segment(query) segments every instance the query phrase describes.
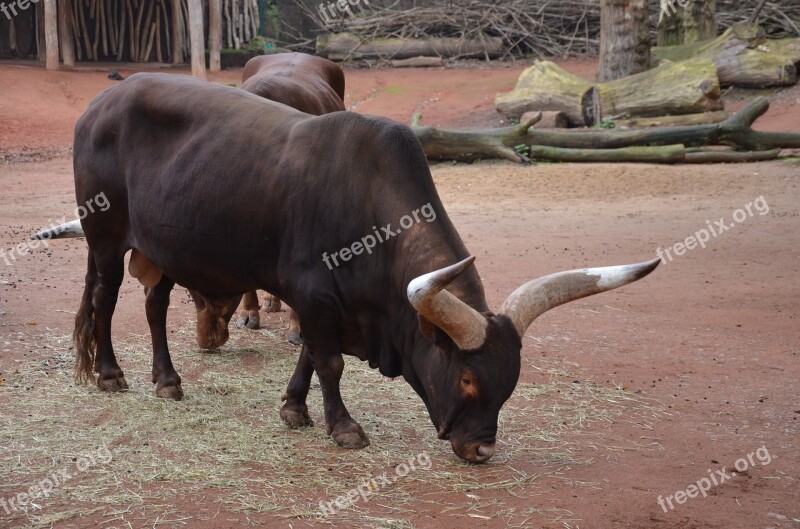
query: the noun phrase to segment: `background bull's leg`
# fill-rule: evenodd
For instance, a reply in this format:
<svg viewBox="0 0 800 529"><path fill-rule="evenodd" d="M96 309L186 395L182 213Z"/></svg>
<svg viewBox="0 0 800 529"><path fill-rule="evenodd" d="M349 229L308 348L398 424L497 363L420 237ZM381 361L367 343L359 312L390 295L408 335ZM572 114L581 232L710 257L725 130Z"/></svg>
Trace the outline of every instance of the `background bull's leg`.
<svg viewBox="0 0 800 529"><path fill-rule="evenodd" d="M94 310L94 332L97 345L97 353L95 357L94 369L99 375L97 381L98 387L102 390L114 392L129 389L123 373L117 362L113 349L111 338L111 324L124 271L124 254L114 255L99 255L95 253L95 261L97 269L97 282L93 292L92 299Z"/></svg>
<svg viewBox="0 0 800 529"><path fill-rule="evenodd" d="M264 308L265 312L279 312L281 309L281 300L275 296L271 294L267 293L264 298Z"/></svg>
<svg viewBox="0 0 800 529"><path fill-rule="evenodd" d="M238 328L246 327L250 329L260 329L260 319L257 293L256 291L252 291L245 294L243 298L243 306L236 324Z"/></svg>
<svg viewBox="0 0 800 529"><path fill-rule="evenodd" d="M294 310L290 308L289 313L290 320L289 324L289 328L288 341L295 345L299 345L303 343L299 318L297 314Z"/></svg>
<svg viewBox="0 0 800 529"><path fill-rule="evenodd" d="M319 378L323 396L323 400L327 431L332 436L339 446L346 448L362 448L369 445L369 440L361 427L350 415L341 397L340 388L340 381L344 368L344 361L339 351L324 350L314 351L314 345L306 343L303 348L308 350L315 371Z"/></svg>
<svg viewBox="0 0 800 529"><path fill-rule="evenodd" d="M280 414L281 418L292 428L299 428L305 426L313 426L313 422L309 416L306 401L310 386L311 379L314 371L305 345L301 351L295 370L288 384L286 392L282 398L285 402L281 409Z"/></svg>
<svg viewBox="0 0 800 529"><path fill-rule="evenodd" d="M146 299L146 314L151 333L153 352L152 382L157 384L156 393L158 397L180 400L183 398L183 391L181 387L181 379L173 367L168 349L166 323L171 291L174 286L174 281L163 275L160 281L154 288L145 289Z"/></svg>

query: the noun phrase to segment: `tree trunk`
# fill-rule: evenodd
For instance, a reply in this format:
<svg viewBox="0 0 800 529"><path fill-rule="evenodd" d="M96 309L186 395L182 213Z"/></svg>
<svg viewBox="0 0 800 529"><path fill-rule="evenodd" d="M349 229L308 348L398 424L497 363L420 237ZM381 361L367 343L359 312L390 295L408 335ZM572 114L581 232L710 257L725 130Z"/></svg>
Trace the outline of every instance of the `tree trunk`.
<svg viewBox="0 0 800 529"><path fill-rule="evenodd" d="M599 67L597 78L599 82L609 81L646 71L650 66L650 33L647 0L601 0L601 26Z"/></svg>
<svg viewBox="0 0 800 529"><path fill-rule="evenodd" d="M641 117L699 113L723 109L720 87L717 75L717 69L711 60L703 59L692 59L676 63L667 63L657 68L645 72L606 83L599 83L583 97L583 106L585 120L588 125L594 125L612 116L637 116Z"/></svg>
<svg viewBox="0 0 800 529"><path fill-rule="evenodd" d="M692 58L713 60L716 64L721 86L758 87L794 85L798 76L795 64L800 61L800 39L790 39L771 41L765 40L763 29L753 24L741 24L730 28L715 40L687 45L652 49L653 63L658 64L665 60L680 61Z"/></svg>
<svg viewBox="0 0 800 529"><path fill-rule="evenodd" d="M585 125L584 113L582 106L582 99L587 91L591 89L592 83L569 73L550 61L541 61L528 68L520 75L515 89L510 92L498 95L495 100L495 106L498 112L508 119L519 119L522 114L529 111L557 111L564 112L567 116L571 127L581 127Z"/></svg>
<svg viewBox="0 0 800 529"><path fill-rule="evenodd" d="M205 57L204 40L203 35L204 31L203 22L203 6L201 0L188 0L190 36L192 75L201 79L206 79Z"/></svg>
<svg viewBox="0 0 800 529"><path fill-rule="evenodd" d="M666 0L661 0L658 24L658 29L657 46L661 47L668 46L675 46L683 44L683 24L682 19L683 11L678 7L674 1Z"/></svg>
<svg viewBox="0 0 800 529"><path fill-rule="evenodd" d="M683 44L692 44L698 42L714 39L717 35L717 28L715 16L716 10L716 0L687 0L682 18L683 28Z"/></svg>
<svg viewBox="0 0 800 529"><path fill-rule="evenodd" d="M222 0L208 0L209 10L209 70L212 72L217 72L221 70L221 59L220 55L221 51L222 35L221 17L222 15Z"/></svg>
<svg viewBox="0 0 800 529"><path fill-rule="evenodd" d="M360 59L404 59L421 56L433 56L467 58L498 58L504 53L503 39L496 37L487 37L469 40L448 37L416 39L404 38L377 38L367 41L349 33L318 35L316 45L318 55L333 60Z"/></svg>
<svg viewBox="0 0 800 529"><path fill-rule="evenodd" d="M59 53L58 30L58 21L56 0L44 0L44 18L45 38L46 60L46 70L59 70Z"/></svg>

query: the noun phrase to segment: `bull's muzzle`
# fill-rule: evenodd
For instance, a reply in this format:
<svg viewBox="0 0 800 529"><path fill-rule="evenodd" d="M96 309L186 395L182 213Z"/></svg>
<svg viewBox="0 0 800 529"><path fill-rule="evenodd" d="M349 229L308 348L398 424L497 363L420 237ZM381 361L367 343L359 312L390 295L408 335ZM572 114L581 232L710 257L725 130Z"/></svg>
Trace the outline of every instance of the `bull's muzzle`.
<svg viewBox="0 0 800 529"><path fill-rule="evenodd" d="M452 448L456 455L465 460L471 463L485 463L493 456L496 450L496 443L493 441L479 441L464 443L460 443L455 441L451 441Z"/></svg>

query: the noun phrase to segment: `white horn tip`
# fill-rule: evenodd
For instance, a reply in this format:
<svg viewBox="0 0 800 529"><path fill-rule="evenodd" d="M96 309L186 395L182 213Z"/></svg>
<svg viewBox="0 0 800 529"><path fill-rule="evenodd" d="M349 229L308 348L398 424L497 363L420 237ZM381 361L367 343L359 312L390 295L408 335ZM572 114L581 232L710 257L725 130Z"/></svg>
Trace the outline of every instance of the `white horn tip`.
<svg viewBox="0 0 800 529"><path fill-rule="evenodd" d="M407 291L407 295L412 305L429 290L439 291L449 283L465 269L474 262L475 258L473 255L463 260L440 270L436 270L432 272L417 277L408 284Z"/></svg>
<svg viewBox="0 0 800 529"><path fill-rule="evenodd" d="M650 273L657 267L661 260L658 258L645 262L636 264L585 269L585 275L598 276L597 286L604 289L612 289L633 282L646 276Z"/></svg>

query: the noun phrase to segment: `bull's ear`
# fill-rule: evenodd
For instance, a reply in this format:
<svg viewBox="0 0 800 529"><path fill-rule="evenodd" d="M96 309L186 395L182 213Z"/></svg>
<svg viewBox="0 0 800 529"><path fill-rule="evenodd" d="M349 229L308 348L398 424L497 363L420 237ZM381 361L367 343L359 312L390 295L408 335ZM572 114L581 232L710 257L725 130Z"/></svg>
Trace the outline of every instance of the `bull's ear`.
<svg viewBox="0 0 800 529"><path fill-rule="evenodd" d="M422 334L434 342L441 352L445 352L452 348L454 345L449 336L423 315L418 314L418 323Z"/></svg>
<svg viewBox="0 0 800 529"><path fill-rule="evenodd" d="M435 325L429 320L421 314L417 314L418 318L418 322L420 329L421 333L425 336L430 339L435 339Z"/></svg>

